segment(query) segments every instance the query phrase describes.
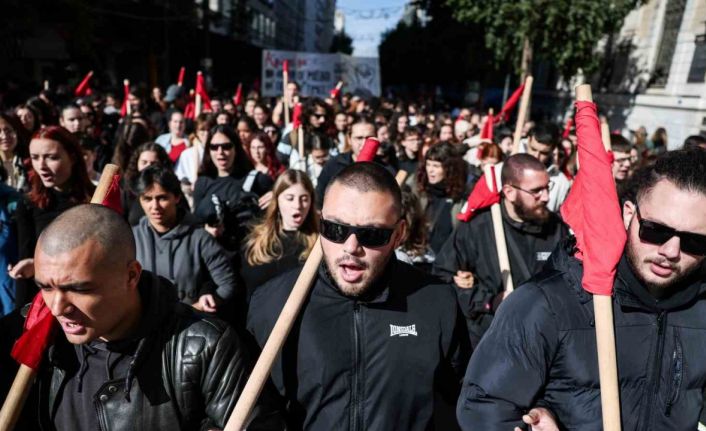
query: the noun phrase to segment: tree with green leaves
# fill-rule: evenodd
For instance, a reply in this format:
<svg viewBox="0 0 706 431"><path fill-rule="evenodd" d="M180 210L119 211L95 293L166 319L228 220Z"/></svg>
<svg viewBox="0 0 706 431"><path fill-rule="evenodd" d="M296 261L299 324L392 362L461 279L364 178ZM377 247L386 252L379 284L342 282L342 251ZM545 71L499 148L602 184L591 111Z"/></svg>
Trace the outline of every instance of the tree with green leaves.
<svg viewBox="0 0 706 431"><path fill-rule="evenodd" d="M331 45L330 52L334 53L338 53L338 52L349 55L353 53L353 40L345 31L341 31L334 34Z"/></svg>
<svg viewBox="0 0 706 431"><path fill-rule="evenodd" d="M484 29L486 47L490 49L497 64L511 60L522 76L531 71L533 57L550 62L564 78L568 79L576 74L579 68L588 73L596 69L600 60L595 54L596 46L602 38L619 30L626 15L645 1L643 0L446 0L446 4L453 9L453 16L461 22L480 24Z"/></svg>

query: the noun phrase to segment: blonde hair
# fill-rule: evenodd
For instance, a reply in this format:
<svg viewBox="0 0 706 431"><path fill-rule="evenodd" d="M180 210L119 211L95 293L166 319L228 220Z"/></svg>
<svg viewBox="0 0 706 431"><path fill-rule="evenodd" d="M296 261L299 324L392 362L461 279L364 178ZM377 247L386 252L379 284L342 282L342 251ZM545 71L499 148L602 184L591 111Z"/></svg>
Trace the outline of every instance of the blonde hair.
<svg viewBox="0 0 706 431"><path fill-rule="evenodd" d="M282 257L283 252L282 241L283 231L278 202L278 198L285 190L294 185L301 184L309 194L311 205L304 221L296 233L296 240L305 247L299 257L300 261L306 260L316 241L318 234L318 220L316 216L314 188L310 180L304 172L297 170L289 169L281 174L277 179L273 187L273 197L262 220L253 226L246 240L245 252L248 264L252 266L265 264Z"/></svg>

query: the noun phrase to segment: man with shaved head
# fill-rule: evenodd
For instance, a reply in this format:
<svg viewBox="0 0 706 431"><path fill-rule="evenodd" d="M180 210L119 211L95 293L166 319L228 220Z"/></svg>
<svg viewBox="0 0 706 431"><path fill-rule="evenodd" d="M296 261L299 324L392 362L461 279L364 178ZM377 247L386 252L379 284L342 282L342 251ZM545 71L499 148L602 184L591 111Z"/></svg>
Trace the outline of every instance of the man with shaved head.
<svg viewBox="0 0 706 431"><path fill-rule="evenodd" d="M501 210L503 227L506 239L513 282L516 286L539 271L561 238L567 234L567 228L559 218L547 208L551 183L544 164L529 154L518 154L506 159L501 172L502 188ZM461 307L466 316L473 345L477 344L492 320L495 311L506 294L503 287L490 211L486 210L479 213L468 222L459 225L443 246L435 261L433 272L444 280L455 284Z"/></svg>
<svg viewBox="0 0 706 431"><path fill-rule="evenodd" d="M185 430L223 428L246 380L248 359L243 345L230 327L217 319L201 314L177 300L177 289L165 280L143 270L135 258L135 243L129 226L117 213L100 205L81 205L65 212L42 232L35 253L35 279L47 306L62 328L49 352L39 379L39 419L43 429L70 430L109 429L113 430L154 429Z"/></svg>

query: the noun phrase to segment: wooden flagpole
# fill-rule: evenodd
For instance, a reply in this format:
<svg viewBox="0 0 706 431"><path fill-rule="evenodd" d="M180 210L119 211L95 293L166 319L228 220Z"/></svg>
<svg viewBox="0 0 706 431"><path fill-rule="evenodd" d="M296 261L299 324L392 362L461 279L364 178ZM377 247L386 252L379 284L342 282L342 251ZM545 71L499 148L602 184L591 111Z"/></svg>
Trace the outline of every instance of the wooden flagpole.
<svg viewBox="0 0 706 431"><path fill-rule="evenodd" d="M495 238L495 242L502 280L503 290L508 294L514 290L508 251L502 220L501 208L500 207L501 203L496 203L491 206L491 214L493 225L493 230ZM489 190L500 190L494 171L489 164L484 167L484 173L488 186Z"/></svg>
<svg viewBox="0 0 706 431"><path fill-rule="evenodd" d="M528 109L530 100L533 81L533 76L528 76L525 80L525 84L522 95L515 129L513 137L513 145L511 153L513 155L518 153L520 149L520 143L522 136L522 132L524 125L527 120Z"/></svg>

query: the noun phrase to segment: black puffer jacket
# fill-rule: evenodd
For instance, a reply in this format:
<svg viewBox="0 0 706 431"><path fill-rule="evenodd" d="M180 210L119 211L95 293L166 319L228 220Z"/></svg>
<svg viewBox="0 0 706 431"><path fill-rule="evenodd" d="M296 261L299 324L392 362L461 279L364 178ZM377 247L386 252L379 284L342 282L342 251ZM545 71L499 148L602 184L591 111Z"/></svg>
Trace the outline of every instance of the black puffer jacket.
<svg viewBox="0 0 706 431"><path fill-rule="evenodd" d="M485 210L466 223L460 223L437 255L432 272L441 277L444 281L452 283L457 271L461 270L473 272L474 284L472 288L466 289L457 288L461 308L469 322L469 331L475 346L490 325L494 314L493 300L503 289L490 209ZM569 232L566 226L556 215L551 214L549 220L542 226L514 221L508 215L502 203L501 210L513 282L517 286L539 272L557 245Z"/></svg>
<svg viewBox="0 0 706 431"><path fill-rule="evenodd" d="M144 308L141 325L146 335L139 340L125 379L106 381L97 394L81 394L94 398L99 422L102 430L204 430L212 428L223 428L248 377L249 357L243 344L232 329L220 320L198 313L192 308L177 301L175 289L165 280L143 271L139 286ZM79 368L79 361L74 347L67 342L62 333L50 349L46 364L41 371L38 384L40 429L53 430L52 417L62 396L70 396L63 391L70 379L75 378ZM272 410L260 407L255 423L249 429L277 429L278 415Z"/></svg>
<svg viewBox="0 0 706 431"><path fill-rule="evenodd" d="M525 285L521 286L504 301L486 335L475 350L467 371L457 409L458 418L464 430L510 430L521 424L521 415L533 406L544 406L556 415L562 429L602 430L601 407L592 297L581 288L582 264L560 247L553 254L545 269ZM702 406L702 392L706 384L706 288L702 276L685 283L672 296L656 301L634 275L624 257L619 266L614 288L613 303L623 430L695 430Z"/></svg>
<svg viewBox="0 0 706 431"><path fill-rule="evenodd" d="M288 402L288 430L428 430L434 428L435 414L435 404L457 399L462 371L468 358L468 342L464 324L452 288L404 263L397 262L393 257L382 278L365 298L351 298L341 294L322 265L303 309L273 367L271 378L279 392ZM251 299L247 326L262 347L265 342L301 270L295 269L259 287Z"/></svg>

